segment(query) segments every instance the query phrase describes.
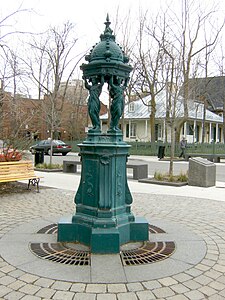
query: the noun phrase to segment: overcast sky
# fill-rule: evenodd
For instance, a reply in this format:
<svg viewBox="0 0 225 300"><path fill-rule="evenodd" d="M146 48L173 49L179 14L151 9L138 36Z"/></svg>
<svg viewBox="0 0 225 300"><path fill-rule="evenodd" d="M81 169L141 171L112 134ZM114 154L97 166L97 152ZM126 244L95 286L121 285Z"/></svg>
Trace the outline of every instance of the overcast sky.
<svg viewBox="0 0 225 300"><path fill-rule="evenodd" d="M113 29L115 25L113 21L116 19L117 9L119 12L119 19L121 20L123 16L127 16L129 11L135 27L135 20L137 20L139 15L139 10L146 11L152 15L157 13L162 6L163 10L168 4L173 11L181 9L182 0L10 0L4 1L2 0L0 7L0 22L6 16L20 8L26 9L30 9L31 13L25 12L17 14L8 20L4 27L0 27L1 31L0 34L4 34L5 30L11 31L10 29L33 32L40 32L44 31L51 26L61 26L68 20L74 24L77 36L76 37L82 45L83 49L87 49L97 42L99 41L99 35L104 31L104 23L108 12L109 14L111 23L111 28ZM221 18L224 18L225 10L224 0L188 0L188 1L200 4L210 8L215 2L217 5L217 9L221 10ZM13 36L8 38L14 39Z"/></svg>
<svg viewBox="0 0 225 300"><path fill-rule="evenodd" d="M131 16L135 21L138 17L140 7L143 11L147 10L152 14L156 13L161 7L165 7L167 3L172 3L171 7L173 10L178 9L183 0L10 0L4 1L2 0L0 7L0 21L7 15L21 7L25 9L32 9L32 13L23 12L23 13L17 14L13 21L11 17L7 25L13 25L14 28L24 31L38 32L46 30L50 25L54 26L61 25L68 20L76 25L77 36L83 42L84 46L91 47L93 43L98 42L100 33L104 30L104 23L107 13L109 14L113 29L113 21L116 17L117 8L119 10L119 16L127 16L129 9L131 12ZM210 6L214 3L220 4L221 16L223 16L224 18L225 10L224 0L195 0L194 2ZM6 27L1 29L2 30L11 29Z"/></svg>
<svg viewBox="0 0 225 300"><path fill-rule="evenodd" d="M40 32L47 29L50 25L54 26L62 24L68 20L76 25L77 36L90 47L89 43L98 42L100 33L104 30L104 23L108 12L111 20L115 19L117 9L119 8L120 16L123 12L125 16L130 8L135 19L138 15L139 7L156 11L159 6L160 1L158 0L112 0L9 0L7 1L2 1L0 9L0 18L2 19L6 16L20 7L33 10L35 12L29 13L25 12L16 15L13 23L11 18L9 23L14 26L14 28L24 31Z"/></svg>

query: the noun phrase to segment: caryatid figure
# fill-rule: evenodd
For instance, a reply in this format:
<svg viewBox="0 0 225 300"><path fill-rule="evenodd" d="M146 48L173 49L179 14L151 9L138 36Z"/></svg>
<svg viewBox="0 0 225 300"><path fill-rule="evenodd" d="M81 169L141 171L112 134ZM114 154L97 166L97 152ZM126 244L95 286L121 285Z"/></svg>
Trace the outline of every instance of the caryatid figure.
<svg viewBox="0 0 225 300"><path fill-rule="evenodd" d="M89 90L88 109L89 114L93 127L91 130L92 131L100 132L100 120L99 116L101 107L100 100L99 98L102 91L102 88L104 84L104 77L102 76L92 76L89 81L93 84L88 84L87 78L84 77L85 83L85 87Z"/></svg>

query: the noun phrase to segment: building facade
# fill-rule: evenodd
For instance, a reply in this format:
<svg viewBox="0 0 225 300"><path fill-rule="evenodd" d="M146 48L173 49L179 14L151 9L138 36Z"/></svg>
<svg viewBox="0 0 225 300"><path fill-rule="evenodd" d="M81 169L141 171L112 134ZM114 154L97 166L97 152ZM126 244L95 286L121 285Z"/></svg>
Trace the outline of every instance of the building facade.
<svg viewBox="0 0 225 300"><path fill-rule="evenodd" d="M223 137L223 118L207 109L206 110L203 103L192 100L190 100L188 110L188 119L184 123L180 135L180 140L184 135L188 143L200 143L204 142L209 143L213 141L218 142L224 142ZM125 141L142 141L147 142L151 141L150 114L151 114L150 95L144 98L136 101L133 101L125 105L124 114L123 118L121 120L121 128L123 132L123 137ZM168 122L167 109L167 94L165 90L156 96L155 134L156 141L171 142L171 131L170 122ZM183 103L182 105L183 98L179 97L176 102L176 107L173 107L174 117L176 119L180 119L184 116ZM101 117L103 131L107 131L107 126L108 114L106 114Z"/></svg>
<svg viewBox="0 0 225 300"><path fill-rule="evenodd" d="M53 102L50 96L45 95L43 99L35 99L23 98L20 94L13 97L11 93L1 91L0 96L0 139L4 140L8 140L12 138L27 138L31 140L40 140L50 138L52 128L54 129L53 136L55 139L70 140L79 140L85 138L86 134L86 129L90 122L88 114L87 100L88 96L88 91L84 89L81 80L75 85L71 85L68 94L68 98L61 95ZM101 104L101 114L104 114L107 110L105 105ZM73 91L72 86L76 89Z"/></svg>

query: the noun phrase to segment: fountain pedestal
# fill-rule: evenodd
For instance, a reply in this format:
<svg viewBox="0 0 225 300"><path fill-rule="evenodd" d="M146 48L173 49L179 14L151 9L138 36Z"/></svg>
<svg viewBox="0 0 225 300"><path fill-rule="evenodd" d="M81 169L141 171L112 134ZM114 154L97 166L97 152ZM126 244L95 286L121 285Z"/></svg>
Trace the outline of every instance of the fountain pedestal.
<svg viewBox="0 0 225 300"><path fill-rule="evenodd" d="M68 218L62 218L58 224L58 241L63 242L79 242L84 244L90 246L92 253L116 253L120 252L120 245L130 242L148 240L148 223L143 217L135 217L131 211L132 197L127 182L126 167L129 145L123 142L121 134L94 134L89 133L86 141L79 145L82 164L81 178L79 187L75 197L76 209L76 213L72 216Z"/></svg>

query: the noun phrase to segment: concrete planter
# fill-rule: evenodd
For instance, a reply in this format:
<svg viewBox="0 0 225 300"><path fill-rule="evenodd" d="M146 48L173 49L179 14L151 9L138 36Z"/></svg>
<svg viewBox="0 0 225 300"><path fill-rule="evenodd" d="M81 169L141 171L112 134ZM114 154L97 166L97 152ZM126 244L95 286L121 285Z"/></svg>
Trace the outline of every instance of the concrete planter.
<svg viewBox="0 0 225 300"><path fill-rule="evenodd" d="M61 172L64 170L62 169L48 169L34 168L35 171L44 172Z"/></svg>
<svg viewBox="0 0 225 300"><path fill-rule="evenodd" d="M161 185L172 186L179 187L184 186L188 184L188 182L183 182L175 181L177 182L165 181L160 181L153 178L148 178L144 179L141 179L137 181L140 182L145 183L156 184Z"/></svg>

